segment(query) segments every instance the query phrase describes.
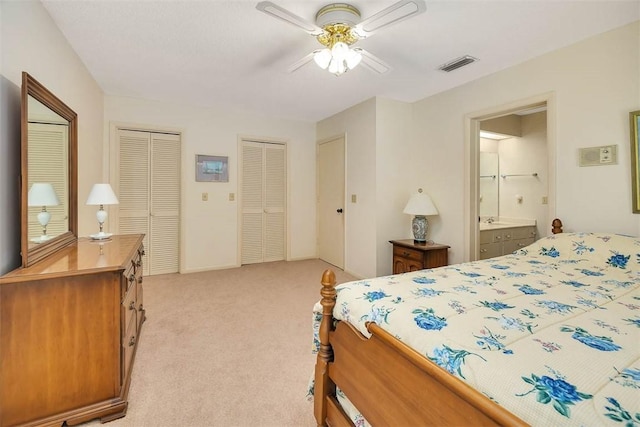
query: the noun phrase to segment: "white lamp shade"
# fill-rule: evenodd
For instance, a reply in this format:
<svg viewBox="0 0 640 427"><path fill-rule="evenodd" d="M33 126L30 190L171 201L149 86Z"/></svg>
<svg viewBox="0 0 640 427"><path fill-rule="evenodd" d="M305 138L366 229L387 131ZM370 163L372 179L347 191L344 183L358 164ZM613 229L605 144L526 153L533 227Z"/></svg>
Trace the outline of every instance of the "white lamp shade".
<svg viewBox="0 0 640 427"><path fill-rule="evenodd" d="M55 206L59 205L59 200L51 183L34 183L31 187L28 192L28 206Z"/></svg>
<svg viewBox="0 0 640 427"><path fill-rule="evenodd" d="M322 68L323 69L327 69L332 58L330 50L326 48L326 49L319 50L314 53L314 60L318 66Z"/></svg>
<svg viewBox="0 0 640 427"><path fill-rule="evenodd" d="M110 205L119 203L117 198L110 185L110 184L104 183L94 184L86 202L87 205Z"/></svg>
<svg viewBox="0 0 640 427"><path fill-rule="evenodd" d="M420 192L414 194L411 197L403 211L405 214L426 216L433 215L438 215L438 212L430 197L426 193Z"/></svg>

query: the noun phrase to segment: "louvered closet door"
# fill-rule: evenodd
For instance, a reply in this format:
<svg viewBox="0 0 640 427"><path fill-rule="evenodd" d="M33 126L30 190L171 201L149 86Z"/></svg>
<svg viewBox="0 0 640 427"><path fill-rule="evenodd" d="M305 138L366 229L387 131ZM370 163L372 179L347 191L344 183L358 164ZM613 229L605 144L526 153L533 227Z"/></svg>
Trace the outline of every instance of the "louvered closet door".
<svg viewBox="0 0 640 427"><path fill-rule="evenodd" d="M119 130L119 202L118 209L119 223L118 232L122 234L137 233L145 233L144 243L146 253L144 261L144 274L150 275L177 272L179 268L180 153L180 135L123 130Z"/></svg>
<svg viewBox="0 0 640 427"><path fill-rule="evenodd" d="M68 126L44 123L29 123L28 128L29 147L28 164L28 189L35 183L51 183L60 202L58 206L47 206L47 211L52 215L47 227L47 235L56 236L68 231L68 154L67 150L68 132ZM36 238L42 235L42 228L37 218L38 213L42 210L42 206L33 206L28 208L28 221L29 239Z"/></svg>
<svg viewBox="0 0 640 427"><path fill-rule="evenodd" d="M286 146L282 144L263 143L248 141L243 141L242 146L242 241L241 246L242 264L247 264L281 260L285 259L286 191Z"/></svg>
<svg viewBox="0 0 640 427"><path fill-rule="evenodd" d="M179 272L179 221L180 199L180 140L178 135L152 133L151 138L151 150L152 154L151 175L150 254L150 274L161 274Z"/></svg>

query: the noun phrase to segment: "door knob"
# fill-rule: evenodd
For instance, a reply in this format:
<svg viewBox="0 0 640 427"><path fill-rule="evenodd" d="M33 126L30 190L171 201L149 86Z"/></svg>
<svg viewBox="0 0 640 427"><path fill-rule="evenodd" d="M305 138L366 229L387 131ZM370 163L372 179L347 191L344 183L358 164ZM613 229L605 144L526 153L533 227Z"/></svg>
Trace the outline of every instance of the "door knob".
<svg viewBox="0 0 640 427"><path fill-rule="evenodd" d="M343 209L342 208L338 208L340 209L337 209L337 213L343 213Z"/></svg>

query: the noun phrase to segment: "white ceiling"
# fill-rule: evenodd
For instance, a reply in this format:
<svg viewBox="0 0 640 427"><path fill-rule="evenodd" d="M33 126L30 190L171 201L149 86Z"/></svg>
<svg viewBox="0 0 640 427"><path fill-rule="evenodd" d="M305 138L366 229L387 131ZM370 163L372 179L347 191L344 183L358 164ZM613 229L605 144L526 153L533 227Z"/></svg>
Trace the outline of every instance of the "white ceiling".
<svg viewBox="0 0 640 427"><path fill-rule="evenodd" d="M44 6L106 94L157 100L310 121L318 121L374 96L412 102L522 62L547 52L640 19L640 0L614 1L507 0L427 1L427 12L384 29L357 44L389 63L394 69L382 76L360 66L337 78L311 62L292 74L285 71L289 66L320 46L315 39L298 28L256 10L257 0L152 1L78 0L43 0ZM331 0L272 0L276 4L314 22L315 12ZM366 18L396 1L355 0L350 2ZM478 62L449 73L438 71L440 65L466 54L479 58Z"/></svg>

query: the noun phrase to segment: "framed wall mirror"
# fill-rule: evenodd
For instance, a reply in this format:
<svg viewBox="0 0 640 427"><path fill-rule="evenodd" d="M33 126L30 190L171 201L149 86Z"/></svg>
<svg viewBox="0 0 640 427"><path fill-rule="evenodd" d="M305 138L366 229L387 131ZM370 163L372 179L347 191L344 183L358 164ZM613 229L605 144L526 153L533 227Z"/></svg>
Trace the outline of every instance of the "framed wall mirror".
<svg viewBox="0 0 640 427"><path fill-rule="evenodd" d="M21 244L22 266L28 266L77 240L77 114L46 88L27 73L22 72L21 111Z"/></svg>
<svg viewBox="0 0 640 427"><path fill-rule="evenodd" d="M479 198L480 202L479 215L482 217L491 217L498 218L499 214L499 157L497 152L480 152L479 178L480 194Z"/></svg>
<svg viewBox="0 0 640 427"><path fill-rule="evenodd" d="M640 127L640 110L638 111L629 112L630 121L631 153L632 190L633 212L636 213L640 213L640 135L639 131Z"/></svg>

